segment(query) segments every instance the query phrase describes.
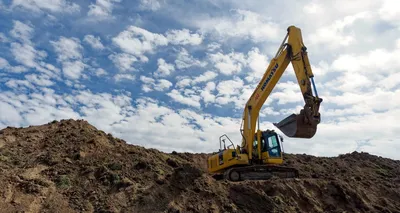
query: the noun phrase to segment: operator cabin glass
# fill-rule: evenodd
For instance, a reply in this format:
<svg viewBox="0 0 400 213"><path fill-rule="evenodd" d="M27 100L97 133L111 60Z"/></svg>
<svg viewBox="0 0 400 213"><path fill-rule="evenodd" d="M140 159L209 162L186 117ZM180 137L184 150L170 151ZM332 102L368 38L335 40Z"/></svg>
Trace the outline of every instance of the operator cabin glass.
<svg viewBox="0 0 400 213"><path fill-rule="evenodd" d="M278 140L276 135L272 135L268 137L268 152L270 157L280 157L281 153L280 152L280 148Z"/></svg>

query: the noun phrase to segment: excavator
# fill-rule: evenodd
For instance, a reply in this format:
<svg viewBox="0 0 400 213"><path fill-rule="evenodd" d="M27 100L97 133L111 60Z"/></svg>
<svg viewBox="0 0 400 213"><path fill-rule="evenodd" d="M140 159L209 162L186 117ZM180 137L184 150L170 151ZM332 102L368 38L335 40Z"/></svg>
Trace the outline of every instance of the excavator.
<svg viewBox="0 0 400 213"><path fill-rule="evenodd" d="M242 122L240 127L240 131L242 138L241 146L236 147L226 134L222 135L219 139L220 147L219 151L208 158L208 172L219 179L225 179L231 181L258 180L265 180L273 177L286 178L295 178L299 176L299 172L295 168L282 166L283 162L283 137L274 130L269 129L260 131L259 113L264 103L269 96L289 64L292 64L305 104L298 114L292 114L281 121L273 124L276 127L285 135L290 138L300 138L309 139L313 137L317 130L317 126L320 122L321 118L319 111L320 104L323 99L318 96L314 81L314 75L311 68L306 48L303 41L301 30L295 26L288 26L287 33L275 56L271 61L259 83L245 105L242 117Z"/></svg>

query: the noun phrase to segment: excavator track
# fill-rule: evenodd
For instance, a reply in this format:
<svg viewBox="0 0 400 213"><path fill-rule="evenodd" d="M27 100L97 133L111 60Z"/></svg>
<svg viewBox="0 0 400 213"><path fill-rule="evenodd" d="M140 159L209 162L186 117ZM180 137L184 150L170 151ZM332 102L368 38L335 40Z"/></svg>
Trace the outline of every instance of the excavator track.
<svg viewBox="0 0 400 213"><path fill-rule="evenodd" d="M267 180L273 177L284 178L298 178L299 176L298 170L294 168L288 167L268 165L253 165L255 166L240 167L236 167L228 169L224 173L224 179L232 181L256 180Z"/></svg>

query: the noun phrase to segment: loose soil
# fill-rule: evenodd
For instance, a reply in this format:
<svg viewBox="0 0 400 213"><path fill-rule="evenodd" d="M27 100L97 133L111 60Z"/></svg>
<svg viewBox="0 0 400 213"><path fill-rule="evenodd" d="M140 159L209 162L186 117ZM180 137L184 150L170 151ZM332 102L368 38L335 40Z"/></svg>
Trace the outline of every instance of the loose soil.
<svg viewBox="0 0 400 213"><path fill-rule="evenodd" d="M285 154L285 165L297 168L300 172L300 178L292 179L273 179L265 181L246 181L238 183L214 180L206 171L207 154L167 153L128 144L124 141L97 129L84 120L62 120L43 125L24 128L9 127L0 131L0 212L172 212L176 213L181 212L400 212L400 162L368 154L356 152L329 158L304 155Z"/></svg>

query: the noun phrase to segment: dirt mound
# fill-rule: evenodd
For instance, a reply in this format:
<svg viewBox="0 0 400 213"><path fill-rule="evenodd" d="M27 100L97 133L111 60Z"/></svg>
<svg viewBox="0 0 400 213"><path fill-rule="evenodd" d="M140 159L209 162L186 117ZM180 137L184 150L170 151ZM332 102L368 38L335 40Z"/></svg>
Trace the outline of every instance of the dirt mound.
<svg viewBox="0 0 400 213"><path fill-rule="evenodd" d="M2 212L345 212L400 212L400 162L363 153L352 153L333 158L325 158L306 155L285 155L285 164L300 169L300 179L295 179L259 181L235 183L215 180L206 173L206 164L207 154L167 153L128 144L124 141L98 130L84 120L61 120L44 125L25 128L7 128L0 131L0 208Z"/></svg>

